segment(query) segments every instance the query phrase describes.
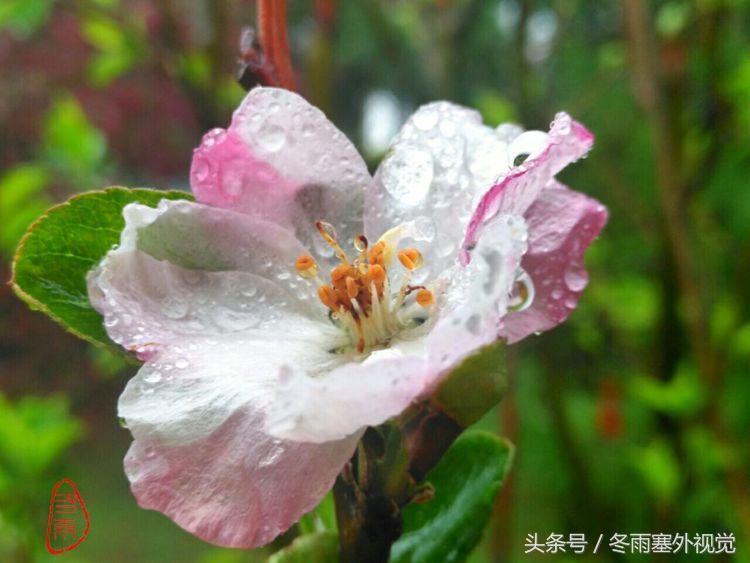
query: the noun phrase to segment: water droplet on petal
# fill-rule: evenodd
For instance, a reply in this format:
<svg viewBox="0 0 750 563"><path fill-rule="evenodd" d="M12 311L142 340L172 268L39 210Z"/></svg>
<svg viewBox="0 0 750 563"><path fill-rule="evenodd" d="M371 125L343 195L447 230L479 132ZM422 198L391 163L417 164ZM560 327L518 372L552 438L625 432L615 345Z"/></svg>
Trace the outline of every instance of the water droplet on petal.
<svg viewBox="0 0 750 563"><path fill-rule="evenodd" d="M155 384L161 381L162 377L161 372L155 370L151 370L144 374L143 379L146 383Z"/></svg>
<svg viewBox="0 0 750 563"><path fill-rule="evenodd" d="M566 284L570 289L570 290L578 292L584 289L588 282L588 276L585 270L578 266L573 264L565 271L564 278Z"/></svg>
<svg viewBox="0 0 750 563"><path fill-rule="evenodd" d="M549 136L545 133L541 131L527 131L518 136L508 147L508 161L511 166L516 166L520 164L515 162L521 157L525 155L523 162L535 159L543 153L549 144Z"/></svg>
<svg viewBox="0 0 750 563"><path fill-rule="evenodd" d="M189 306L186 300L176 296L168 296L162 300L162 310L165 316L172 319L179 319L185 317L189 309Z"/></svg>
<svg viewBox="0 0 750 563"><path fill-rule="evenodd" d="M413 115L412 121L417 128L425 131L434 128L438 121L438 112L431 108L423 108Z"/></svg>
<svg viewBox="0 0 750 563"><path fill-rule="evenodd" d="M388 192L401 203L407 205L417 205L424 199L430 188L434 174L434 166L432 156L428 151L419 147L403 144L389 157L385 161L382 166L381 181Z"/></svg>
<svg viewBox="0 0 750 563"><path fill-rule="evenodd" d="M278 125L274 124L268 124L258 132L258 141L263 149L269 152L277 152L283 147L286 141L286 133L284 129Z"/></svg>
<svg viewBox="0 0 750 563"><path fill-rule="evenodd" d="M189 364L188 360L184 358L179 358L175 363L175 367L178 369L183 369L188 368Z"/></svg>
<svg viewBox="0 0 750 563"><path fill-rule="evenodd" d="M534 300L535 294L535 290L533 282L531 278L525 270L519 267L508 301L508 310L515 312L520 312L529 308Z"/></svg>

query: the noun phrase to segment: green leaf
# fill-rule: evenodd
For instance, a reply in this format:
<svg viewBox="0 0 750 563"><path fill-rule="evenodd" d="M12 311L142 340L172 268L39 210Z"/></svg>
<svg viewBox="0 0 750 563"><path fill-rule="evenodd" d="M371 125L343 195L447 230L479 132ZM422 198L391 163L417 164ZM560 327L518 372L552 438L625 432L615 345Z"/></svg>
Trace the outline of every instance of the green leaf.
<svg viewBox="0 0 750 563"><path fill-rule="evenodd" d="M328 493L314 510L302 516L298 523L298 525L302 534L309 534L326 531L336 531L337 529L334 500L332 490Z"/></svg>
<svg viewBox="0 0 750 563"><path fill-rule="evenodd" d="M90 122L76 98L69 93L55 99L47 112L43 126L41 149L42 156L53 166L70 177L80 187L82 183L91 185L92 179L103 166L107 149L106 136Z"/></svg>
<svg viewBox="0 0 750 563"><path fill-rule="evenodd" d="M44 397L24 396L15 403L10 403L0 392L0 467L17 478L28 478L41 476L63 452L81 437L83 430L81 422L69 415L69 401L63 396ZM0 497L5 492L0 486Z"/></svg>
<svg viewBox="0 0 750 563"><path fill-rule="evenodd" d="M93 86L101 87L105 86L132 68L145 54L145 47L142 36L142 31L135 26L124 26L114 19L101 15L91 15L82 22L81 28L84 38L98 51L92 56L88 70L89 79Z"/></svg>
<svg viewBox="0 0 750 563"><path fill-rule="evenodd" d="M703 382L695 368L690 364L683 362L677 368L676 372L669 381L661 381L652 377L642 376L636 376L631 379L630 388L634 397L655 411L675 417L689 417L695 415L705 406L707 393Z"/></svg>
<svg viewBox="0 0 750 563"><path fill-rule="evenodd" d="M12 286L19 297L33 309L40 310L74 334L94 344L108 346L120 353L121 349L113 345L106 335L101 317L90 304L86 284L86 275L119 240L124 224L122 209L129 203L139 203L155 207L161 199L192 199L191 195L184 192L113 187L106 190L82 194L52 208L29 227L17 250L13 266Z"/></svg>
<svg viewBox="0 0 750 563"><path fill-rule="evenodd" d="M334 563L339 560L338 543L338 539L337 534L330 532L321 532L319 533L304 535L297 538L288 546L273 555L268 559L268 563Z"/></svg>
<svg viewBox="0 0 750 563"><path fill-rule="evenodd" d="M478 421L484 414L498 403L507 390L507 376L505 356L505 341L499 341L482 348L477 352L465 359L444 378L432 396L431 402L465 428Z"/></svg>
<svg viewBox="0 0 750 563"><path fill-rule="evenodd" d="M655 439L646 446L634 449L632 456L632 463L643 479L644 485L659 504L667 504L676 502L682 485L682 476L679 462L673 449L665 440Z"/></svg>
<svg viewBox="0 0 750 563"><path fill-rule="evenodd" d="M494 499L510 468L513 456L513 446L506 440L483 431L474 430L465 433L459 437L440 462L426 477L435 489L435 498L424 504L411 504L404 511L404 533L392 548L391 561L397 563L403 562L415 563L440 561L448 563L463 561L481 538L482 532L490 517Z"/></svg>
<svg viewBox="0 0 750 563"><path fill-rule="evenodd" d="M33 1L25 0L4 0L0 5L0 30L6 28L12 32L18 38L25 39L37 31L48 19L53 7L53 0L37 0Z"/></svg>

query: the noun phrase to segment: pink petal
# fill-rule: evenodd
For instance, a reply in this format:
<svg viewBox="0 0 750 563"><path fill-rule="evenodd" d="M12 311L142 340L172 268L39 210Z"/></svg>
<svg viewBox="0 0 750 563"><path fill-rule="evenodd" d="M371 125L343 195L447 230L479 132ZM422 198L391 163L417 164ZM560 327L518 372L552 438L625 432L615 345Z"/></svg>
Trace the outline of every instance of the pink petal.
<svg viewBox="0 0 750 563"><path fill-rule="evenodd" d="M280 441L260 432L262 421L257 412L246 411L237 413L207 438L188 445L169 447L149 438L135 440L125 457L125 470L131 482L131 489L141 507L162 512L187 531L208 542L226 547L251 548L266 544L285 531L305 513L313 509L332 486L336 476L353 453L359 436L322 444L314 444Z"/></svg>
<svg viewBox="0 0 750 563"><path fill-rule="evenodd" d="M264 431L265 419L275 408L274 399L287 362L297 365L314 364L324 360L325 353L291 333L282 340L247 340L242 334L213 339L202 337L184 338L153 356L128 383L118 403L118 413L134 436L134 442L125 459L125 468L133 492L142 507L161 511L186 530L209 542L232 547L255 547L271 541L316 505L330 488L338 473L352 454L359 437L356 433L341 440L318 444L283 441L270 436Z"/></svg>
<svg viewBox="0 0 750 563"><path fill-rule="evenodd" d="M542 191L525 216L529 229L529 250L522 260L521 265L531 277L535 287L535 297L530 307L522 312L507 314L501 334L511 343L520 340L533 333L550 329L565 320L575 308L588 281L588 277L583 260L584 251L598 235L606 222L608 214L605 207L597 201L582 194L568 189L558 184Z"/></svg>
<svg viewBox="0 0 750 563"><path fill-rule="evenodd" d="M515 168L498 184L492 187L481 199L471 219L465 236L461 258L464 263L468 262L471 249L475 246L485 225L500 213L523 215L539 195L542 190L550 184L556 174L568 165L585 155L593 145L593 135L580 124L572 119L565 113L558 113L549 131L549 145L545 151L536 158L531 158Z"/></svg>
<svg viewBox="0 0 750 563"><path fill-rule="evenodd" d="M206 134L200 146L195 150L191 170L191 185L197 200L207 204L255 215L289 229L306 245L327 254L330 249L320 244L313 222L324 219L336 227L346 243L362 232L362 205L364 189L371 181L366 165L353 145L321 112L295 93L275 88L254 88L235 112L229 130L216 129Z"/></svg>

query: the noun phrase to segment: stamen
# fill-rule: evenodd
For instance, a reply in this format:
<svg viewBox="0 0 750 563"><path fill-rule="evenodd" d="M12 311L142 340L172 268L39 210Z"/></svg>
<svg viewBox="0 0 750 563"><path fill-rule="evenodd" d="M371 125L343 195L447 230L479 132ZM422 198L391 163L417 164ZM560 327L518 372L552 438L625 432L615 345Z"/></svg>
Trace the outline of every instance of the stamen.
<svg viewBox="0 0 750 563"><path fill-rule="evenodd" d="M316 221L315 225L321 235L328 244L332 247L339 258L343 263L348 264L348 257L339 244L337 240L337 234L334 227L329 223L322 221Z"/></svg>
<svg viewBox="0 0 750 563"><path fill-rule="evenodd" d="M356 281L351 277L346 277L345 281L347 294L350 299L355 299L359 292L359 287Z"/></svg>
<svg viewBox="0 0 750 563"><path fill-rule="evenodd" d="M302 255L296 260L295 267L298 273L302 278L309 279L315 278L318 274L318 267L316 262L311 255Z"/></svg>
<svg viewBox="0 0 750 563"><path fill-rule="evenodd" d="M398 252L398 258L402 265L408 270L412 271L421 267L423 260L421 253L416 248L408 248Z"/></svg>
<svg viewBox="0 0 750 563"><path fill-rule="evenodd" d="M383 241L379 241L369 250L368 255L368 262L372 265L378 265L383 266L385 259L385 250L386 246Z"/></svg>
<svg viewBox="0 0 750 563"><path fill-rule="evenodd" d="M334 289L327 285L321 285L318 289L318 296L321 301L325 305L334 312L334 313L338 311L339 307L337 303L337 298L336 293Z"/></svg>
<svg viewBox="0 0 750 563"><path fill-rule="evenodd" d="M433 304L434 300L432 292L427 289L423 289L418 290L416 297L416 302L421 306L426 308Z"/></svg>
<svg viewBox="0 0 750 563"><path fill-rule="evenodd" d="M301 277L316 281L319 300L331 311L330 315L337 325L349 335L354 349L360 354L371 348L387 344L400 330L413 326L413 308L403 306L408 295L416 291L416 303L425 308L431 307L435 301L433 294L423 286L410 285L411 273L423 265L423 257L417 248L408 248L398 252L398 259L405 269L401 274L400 290L391 293L388 269L399 242L404 235L403 225L387 231L371 248L366 237L360 234L354 238L353 243L358 255L351 263L338 241L334 227L326 222L318 221L314 224L323 238L334 250L341 262L330 270L330 283L324 283L318 276L318 265L314 258L307 254L299 256L294 266Z"/></svg>
<svg viewBox="0 0 750 563"><path fill-rule="evenodd" d="M382 295L383 291L383 285L386 278L386 272L384 268L380 264L377 264L369 266L365 279L366 285L369 286L371 282L374 282L378 295Z"/></svg>

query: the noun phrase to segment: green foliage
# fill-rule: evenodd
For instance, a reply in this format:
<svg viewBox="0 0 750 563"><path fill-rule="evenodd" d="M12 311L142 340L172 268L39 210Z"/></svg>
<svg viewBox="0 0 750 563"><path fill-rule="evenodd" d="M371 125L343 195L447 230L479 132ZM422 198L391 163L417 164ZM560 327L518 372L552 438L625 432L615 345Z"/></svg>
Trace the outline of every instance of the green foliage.
<svg viewBox="0 0 750 563"><path fill-rule="evenodd" d="M632 463L640 475L647 491L651 494L660 505L675 503L682 484L682 479L679 462L674 451L666 441L660 439L656 439L644 447L636 448L631 457Z"/></svg>
<svg viewBox="0 0 750 563"><path fill-rule="evenodd" d="M81 437L83 428L80 422L70 417L67 399L60 396L44 398L25 396L13 405L0 393L0 497L10 494L11 490L2 486L4 482L7 486L9 476L14 476L25 480L43 475L68 447Z"/></svg>
<svg viewBox="0 0 750 563"><path fill-rule="evenodd" d="M20 244L13 265L13 287L17 294L33 308L42 311L74 334L95 344L107 346L112 345L105 333L101 316L90 305L86 285L86 275L119 240L124 224L122 210L125 205L134 202L154 206L162 199L190 199L190 195L183 192L164 192L146 189L129 189L115 187L102 191L83 194L51 209L30 227ZM119 352L119 347L112 347Z"/></svg>
<svg viewBox="0 0 750 563"><path fill-rule="evenodd" d="M302 516L298 524L301 534L307 534L328 531L336 531L337 527L333 494L330 490L318 506L312 511Z"/></svg>
<svg viewBox="0 0 750 563"><path fill-rule="evenodd" d="M441 381L431 400L444 412L465 428L475 423L500 401L507 388L507 377L505 355L506 346L504 341L498 341L483 348L466 358L445 377Z"/></svg>
<svg viewBox="0 0 750 563"><path fill-rule="evenodd" d="M44 167L32 164L22 164L11 168L0 178L0 249L5 256L12 256L18 242L29 225L47 209L51 206L53 202L45 190L50 181L50 176Z"/></svg>
<svg viewBox="0 0 750 563"><path fill-rule="evenodd" d="M288 546L273 555L268 559L268 563L334 563L339 560L338 553L338 538L336 534L332 532L319 532L312 534L304 535L297 538Z"/></svg>
<svg viewBox="0 0 750 563"><path fill-rule="evenodd" d="M463 561L479 541L483 530L490 517L494 499L510 468L513 456L513 447L509 442L488 433L476 430L467 432L460 436L438 464L426 477L435 489L435 497L426 503L409 505L404 511L404 535L393 545L390 561L415 563L440 561L447 563Z"/></svg>
<svg viewBox="0 0 750 563"><path fill-rule="evenodd" d="M0 392L0 533L0 560L14 560L14 552L32 552L39 549L39 526L43 525L43 516L47 506L39 502L40 493L47 490L51 483L58 479L62 456L68 448L82 437L84 429L82 423L70 415L67 398L60 396L41 397L26 396L12 403Z"/></svg>
<svg viewBox="0 0 750 563"><path fill-rule="evenodd" d="M98 87L106 86L136 65L145 55L145 48L142 31L131 26L124 26L116 20L102 15L91 15L82 23L82 31L85 39L98 50L90 61L88 71L89 82Z"/></svg>
<svg viewBox="0 0 750 563"><path fill-rule="evenodd" d="M3 0L0 4L0 31L4 28L8 29L15 35L22 38L28 37L38 30L47 20L54 3L53 0Z"/></svg>
<svg viewBox="0 0 750 563"><path fill-rule="evenodd" d="M44 119L40 151L43 159L59 172L66 175L76 186L93 187L92 183L97 179L105 158L107 147L106 137L91 124L76 98L71 95L65 95L55 98Z"/></svg>
<svg viewBox="0 0 750 563"><path fill-rule="evenodd" d="M705 392L703 384L697 372L688 364L683 364L669 381L661 381L652 377L642 376L634 376L631 383L631 390L635 398L655 411L673 416L687 417L698 413L705 403Z"/></svg>

